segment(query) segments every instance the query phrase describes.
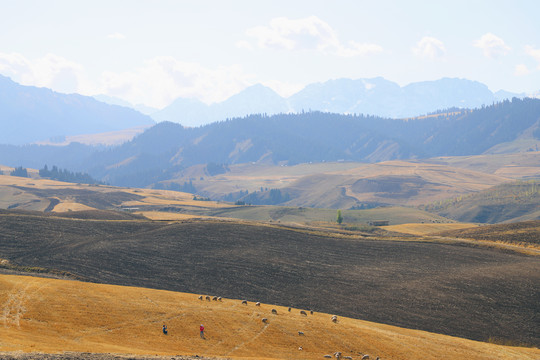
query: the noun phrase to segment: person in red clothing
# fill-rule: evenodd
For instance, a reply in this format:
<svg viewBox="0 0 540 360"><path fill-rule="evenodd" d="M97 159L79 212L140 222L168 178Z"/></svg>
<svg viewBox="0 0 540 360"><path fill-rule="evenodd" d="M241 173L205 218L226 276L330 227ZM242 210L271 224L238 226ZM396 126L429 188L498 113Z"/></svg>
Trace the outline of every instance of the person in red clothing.
<svg viewBox="0 0 540 360"><path fill-rule="evenodd" d="M204 327L202 323L200 326L200 337L203 339L205 339L204 334Z"/></svg>

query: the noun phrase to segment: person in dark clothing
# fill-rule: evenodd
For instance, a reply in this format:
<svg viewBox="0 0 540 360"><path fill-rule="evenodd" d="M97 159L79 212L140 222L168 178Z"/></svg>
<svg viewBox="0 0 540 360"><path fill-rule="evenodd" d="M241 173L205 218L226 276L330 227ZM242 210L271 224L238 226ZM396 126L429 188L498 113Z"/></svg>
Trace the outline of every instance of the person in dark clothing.
<svg viewBox="0 0 540 360"><path fill-rule="evenodd" d="M200 326L200 337L203 339L205 339L204 334L204 327L202 323Z"/></svg>
<svg viewBox="0 0 540 360"><path fill-rule="evenodd" d="M167 335L168 333L167 326L164 324L162 329L163 333L163 334Z"/></svg>

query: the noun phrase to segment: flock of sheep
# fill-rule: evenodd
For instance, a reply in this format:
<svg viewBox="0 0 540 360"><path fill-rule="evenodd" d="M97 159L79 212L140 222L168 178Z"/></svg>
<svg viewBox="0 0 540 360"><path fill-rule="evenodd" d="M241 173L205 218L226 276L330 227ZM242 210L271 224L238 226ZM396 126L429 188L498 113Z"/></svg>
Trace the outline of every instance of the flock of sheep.
<svg viewBox="0 0 540 360"><path fill-rule="evenodd" d="M342 356L342 352L336 352L332 355L324 355L324 358L330 358L334 357L337 359L343 359L350 360L354 359L350 356ZM222 301L221 297L214 296L212 297L207 295L205 296L201 295L197 298L201 301L205 299L208 301ZM334 323L338 323L338 319L337 315L333 315L330 320ZM366 354L360 354L362 360L369 360L370 356ZM303 310L300 310L300 314L303 316L308 316L307 312ZM271 309L271 314L277 315L278 313L276 309ZM248 300L242 300L241 304L248 306ZM262 318L261 320L264 324L268 323L268 318ZM298 331L298 336L305 336L304 332ZM262 304L256 301L255 306L259 306ZM290 306L287 312L291 312L292 308ZM313 315L314 314L313 310L310 310L310 314ZM303 350L303 346L299 346L299 350ZM380 360L379 356L375 360Z"/></svg>

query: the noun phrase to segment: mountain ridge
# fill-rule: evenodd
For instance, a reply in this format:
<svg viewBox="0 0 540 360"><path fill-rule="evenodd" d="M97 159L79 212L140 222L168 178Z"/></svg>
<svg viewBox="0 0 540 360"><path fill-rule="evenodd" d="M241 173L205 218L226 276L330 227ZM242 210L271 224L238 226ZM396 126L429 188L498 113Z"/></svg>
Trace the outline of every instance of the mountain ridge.
<svg viewBox="0 0 540 360"><path fill-rule="evenodd" d="M282 97L270 88L260 84L253 85L221 102L208 105L196 99L178 98L165 108L150 115L158 122L167 121L180 123L185 126L195 127L230 118L246 116L252 114L264 114L271 115L285 113L300 113L306 111L318 111L345 114L360 114L394 118L402 118L413 117L443 109L455 107L460 108L475 108L515 97L522 98L526 95L501 90L494 93L485 85L479 82L460 78L443 78L438 80L416 82L403 86L380 77L370 78L350 79L346 78L334 79L323 82L309 84L301 90L288 97Z"/></svg>
<svg viewBox="0 0 540 360"><path fill-rule="evenodd" d="M75 94L63 94L44 88L20 85L9 78L0 75L0 118L2 122L2 132L0 132L0 144L24 144L51 139L55 142L62 142L66 136L108 132L155 124L155 120L130 108L102 103L91 97Z"/></svg>

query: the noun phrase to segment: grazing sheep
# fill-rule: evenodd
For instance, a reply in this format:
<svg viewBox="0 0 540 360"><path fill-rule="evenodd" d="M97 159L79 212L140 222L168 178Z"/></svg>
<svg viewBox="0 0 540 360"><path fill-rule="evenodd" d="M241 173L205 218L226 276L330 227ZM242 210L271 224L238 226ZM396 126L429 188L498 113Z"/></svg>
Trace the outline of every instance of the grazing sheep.
<svg viewBox="0 0 540 360"><path fill-rule="evenodd" d="M340 359L342 354L340 353L342 352L335 352L334 355L336 358L336 359Z"/></svg>
<svg viewBox="0 0 540 360"><path fill-rule="evenodd" d="M242 303L242 304L247 305L248 304L247 300L243 300Z"/></svg>
<svg viewBox="0 0 540 360"><path fill-rule="evenodd" d="M269 322L268 321L268 319L266 318L262 318L262 322L265 323Z"/></svg>
<svg viewBox="0 0 540 360"><path fill-rule="evenodd" d="M212 301L211 300L210 296L206 296L206 300L208 301Z"/></svg>
<svg viewBox="0 0 540 360"><path fill-rule="evenodd" d="M330 355L324 355L324 358L332 358L332 356Z"/></svg>
<svg viewBox="0 0 540 360"><path fill-rule="evenodd" d="M332 322L336 323L337 321L338 320L336 315L333 315L331 319L332 321Z"/></svg>
<svg viewBox="0 0 540 360"><path fill-rule="evenodd" d="M298 335L300 336L304 336L304 333L302 331L298 331Z"/></svg>
<svg viewBox="0 0 540 360"><path fill-rule="evenodd" d="M217 296L215 296L211 299L214 301L217 301L218 297L217 299Z"/></svg>
<svg viewBox="0 0 540 360"><path fill-rule="evenodd" d="M300 313L302 315L307 316L307 313L305 311L301 310Z"/></svg>
<svg viewBox="0 0 540 360"><path fill-rule="evenodd" d="M303 347L301 346L297 349L299 350L303 350Z"/></svg>
<svg viewBox="0 0 540 360"><path fill-rule="evenodd" d="M354 359L350 356L346 356L344 357L343 358L343 359L350 360Z"/></svg>
<svg viewBox="0 0 540 360"><path fill-rule="evenodd" d="M203 300L203 296L201 294L198 298L199 300Z"/></svg>
<svg viewBox="0 0 540 360"><path fill-rule="evenodd" d="M260 302L256 302L255 306L256 304L256 306L260 306Z"/></svg>
<svg viewBox="0 0 540 360"><path fill-rule="evenodd" d="M272 314L278 315L277 314L277 310L276 309L272 309Z"/></svg>
<svg viewBox="0 0 540 360"><path fill-rule="evenodd" d="M363 360L368 360L370 358L369 355L368 356L367 354L363 356L362 359Z"/></svg>
<svg viewBox="0 0 540 360"><path fill-rule="evenodd" d="M217 299L218 301L222 301L222 297L218 297Z"/></svg>

